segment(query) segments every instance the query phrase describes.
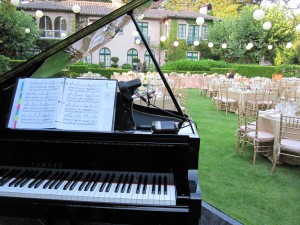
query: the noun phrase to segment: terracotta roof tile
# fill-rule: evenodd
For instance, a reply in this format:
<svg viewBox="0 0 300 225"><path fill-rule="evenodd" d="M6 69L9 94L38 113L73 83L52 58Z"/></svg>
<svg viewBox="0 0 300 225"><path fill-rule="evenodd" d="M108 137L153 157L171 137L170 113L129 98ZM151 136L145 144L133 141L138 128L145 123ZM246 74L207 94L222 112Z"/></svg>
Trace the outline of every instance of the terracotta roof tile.
<svg viewBox="0 0 300 225"><path fill-rule="evenodd" d="M38 10L61 11L67 11L72 12L72 5L79 5L81 8L80 14L83 15L104 16L110 13L114 10L112 4L113 3L103 2L79 1L73 1L69 0L69 1L54 2L48 1L40 1L30 2L18 5L18 9L29 10ZM175 11L165 10L153 9L149 9L145 11L145 19L160 19L175 18L190 19L194 19L200 16L204 17L204 19L209 20L213 20L215 17L190 11Z"/></svg>

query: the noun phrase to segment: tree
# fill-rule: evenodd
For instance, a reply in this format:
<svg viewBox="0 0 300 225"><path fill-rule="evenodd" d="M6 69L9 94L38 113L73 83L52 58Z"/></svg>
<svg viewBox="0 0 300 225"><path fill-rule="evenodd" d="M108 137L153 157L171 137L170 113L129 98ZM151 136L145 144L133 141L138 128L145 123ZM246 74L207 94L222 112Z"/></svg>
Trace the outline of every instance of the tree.
<svg viewBox="0 0 300 225"><path fill-rule="evenodd" d="M33 17L21 11L16 11L16 9L10 2L10 0L3 0L0 6L0 54L10 57L15 57L16 51L21 51L25 49L32 48L35 44L36 41L39 36L38 27ZM26 33L25 30L27 28L31 31L28 33Z"/></svg>
<svg viewBox="0 0 300 225"><path fill-rule="evenodd" d="M267 12L265 18L261 21L254 20L253 13L257 7L249 6L244 8L238 16L233 17L219 21L214 22L212 27L210 28L208 38L217 45L213 48L213 51L221 55L228 61L232 60L236 56L243 57L243 61L253 62L253 60L256 62L265 57L269 58L274 56L285 50L286 43L294 40L296 36L295 33L295 28L292 20L286 16L286 9L278 5L274 7L263 9ZM263 29L263 22L270 21L272 25L271 29L267 31ZM218 43L222 43L225 42L229 47L225 50L216 44ZM249 42L253 43L254 47L247 50L246 47ZM271 51L266 47L271 44L273 46L273 50Z"/></svg>

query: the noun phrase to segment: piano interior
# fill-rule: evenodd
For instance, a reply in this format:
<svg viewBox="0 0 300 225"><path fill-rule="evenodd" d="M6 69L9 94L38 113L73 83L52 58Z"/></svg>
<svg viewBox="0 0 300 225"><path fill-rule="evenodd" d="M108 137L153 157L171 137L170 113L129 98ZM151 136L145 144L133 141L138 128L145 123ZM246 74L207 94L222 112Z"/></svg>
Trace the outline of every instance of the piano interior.
<svg viewBox="0 0 300 225"><path fill-rule="evenodd" d="M11 129L7 128L7 122L17 79L31 77L53 77L55 73L47 74L48 68L53 66L53 59L58 55L63 55L69 64L77 61L81 58L90 53L91 49L104 44L114 35L111 31L116 31L129 22L136 23L134 15L149 6L149 0L135 0L130 2L80 31L74 34L15 68L0 76L0 216L6 216L43 219L45 223L50 224L65 220L75 224L81 222L90 222L120 224L199 224L201 212L201 194L198 179L198 159L200 143L200 139L197 133L197 127L187 115L183 114L169 85L153 56L151 56L162 81L174 102L175 110L163 110L158 107L137 104L134 100L127 102L122 94L118 94L114 132L91 132L52 130ZM180 126L179 133L156 134L152 132L151 127L153 121L172 121ZM82 44L85 37L99 35L99 31L103 38L96 45L82 51ZM63 68L54 68L58 71ZM149 46L145 44L150 52Z"/></svg>

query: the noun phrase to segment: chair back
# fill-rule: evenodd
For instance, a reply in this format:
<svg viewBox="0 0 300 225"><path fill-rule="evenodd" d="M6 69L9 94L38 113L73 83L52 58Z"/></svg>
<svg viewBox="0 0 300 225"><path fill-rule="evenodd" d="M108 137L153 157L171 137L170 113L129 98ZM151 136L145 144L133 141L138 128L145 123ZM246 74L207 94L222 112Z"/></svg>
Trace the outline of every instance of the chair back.
<svg viewBox="0 0 300 225"><path fill-rule="evenodd" d="M281 113L280 122L280 130L279 143L281 143L281 140L284 139L296 140L300 141L300 117L287 116L282 114Z"/></svg>

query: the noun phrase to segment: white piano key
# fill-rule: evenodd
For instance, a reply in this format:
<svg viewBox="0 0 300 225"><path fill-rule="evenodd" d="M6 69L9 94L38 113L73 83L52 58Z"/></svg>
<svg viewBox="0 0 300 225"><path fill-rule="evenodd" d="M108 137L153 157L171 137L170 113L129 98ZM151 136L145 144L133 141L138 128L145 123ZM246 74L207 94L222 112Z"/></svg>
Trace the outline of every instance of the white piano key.
<svg viewBox="0 0 300 225"><path fill-rule="evenodd" d="M176 186L175 188L174 178L173 174L169 174L170 179L169 184L170 182L169 186L170 192L170 205L176 205Z"/></svg>
<svg viewBox="0 0 300 225"><path fill-rule="evenodd" d="M134 199L132 197L134 192L136 188L136 184L137 182L136 177L136 173L130 173L129 180L129 182L127 186L125 191L126 193L125 202L128 204L135 204ZM129 192L127 192L129 187L130 186ZM132 177L133 175L133 179L131 179Z"/></svg>
<svg viewBox="0 0 300 225"><path fill-rule="evenodd" d="M151 174L147 174L144 176L148 176L147 184L146 187L145 191L147 192L143 193L144 184L143 182L142 193L142 204L148 205L149 203L148 204L149 200L149 194L151 190L151 176L152 178Z"/></svg>

